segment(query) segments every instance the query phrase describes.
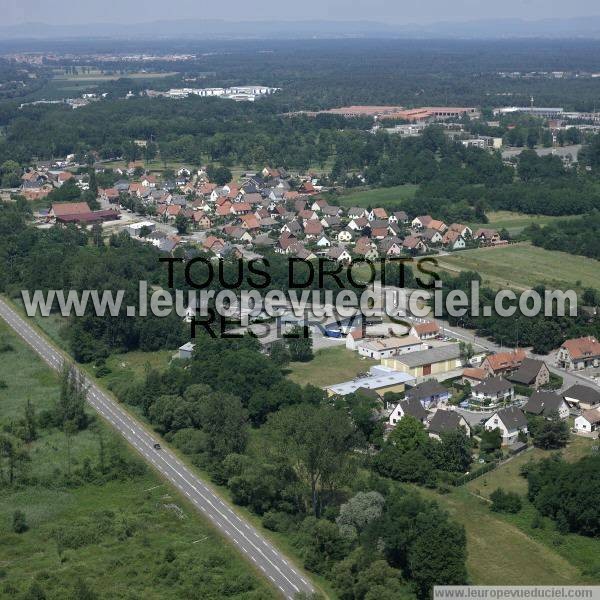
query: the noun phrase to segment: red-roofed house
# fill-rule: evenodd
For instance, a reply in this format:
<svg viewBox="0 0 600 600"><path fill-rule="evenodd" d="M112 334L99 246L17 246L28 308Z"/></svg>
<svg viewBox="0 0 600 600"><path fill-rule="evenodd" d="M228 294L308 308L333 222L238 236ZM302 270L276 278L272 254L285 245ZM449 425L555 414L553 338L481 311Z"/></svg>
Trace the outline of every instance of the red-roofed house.
<svg viewBox="0 0 600 600"><path fill-rule="evenodd" d="M426 321L422 323L414 324L411 328L409 332L410 336L419 338L421 340L431 339L437 337L440 332L439 326L433 321Z"/></svg>
<svg viewBox="0 0 600 600"><path fill-rule="evenodd" d="M481 366L489 374L495 376L511 372L519 368L522 362L526 357L525 351L521 349L517 349L513 351L499 353L490 355L485 358Z"/></svg>
<svg viewBox="0 0 600 600"><path fill-rule="evenodd" d="M562 368L579 370L589 367L598 367L600 364L600 343L594 336L586 336L565 341L560 348L557 355L557 366Z"/></svg>

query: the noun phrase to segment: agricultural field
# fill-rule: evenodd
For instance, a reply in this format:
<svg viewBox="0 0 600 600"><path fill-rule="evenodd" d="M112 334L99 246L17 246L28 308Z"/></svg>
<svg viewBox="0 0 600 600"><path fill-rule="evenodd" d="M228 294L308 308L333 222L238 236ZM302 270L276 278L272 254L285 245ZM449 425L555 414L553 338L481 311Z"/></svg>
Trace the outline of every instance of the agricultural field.
<svg viewBox="0 0 600 600"><path fill-rule="evenodd" d="M496 288L510 287L519 290L529 289L536 285L543 285L550 289L572 289L579 290L589 287L597 287L600 273L600 262L586 257L535 247L526 242L502 247L472 249L437 258L440 268L455 273L466 270L478 272L486 285Z"/></svg>
<svg viewBox="0 0 600 600"><path fill-rule="evenodd" d="M340 383L353 378L359 373L368 371L371 366L377 364L377 361L361 357L356 353L341 346L317 350L312 361L306 362L293 362L288 365L288 378L301 385L311 384L320 387Z"/></svg>
<svg viewBox="0 0 600 600"><path fill-rule="evenodd" d="M467 223L474 231L479 228L491 228L499 230L506 229L512 237L517 236L528 226L534 223L541 226L557 221L573 218L572 216L562 216L558 217L545 215L530 215L516 212L506 211L493 211L485 214L488 218L489 223Z"/></svg>
<svg viewBox="0 0 600 600"><path fill-rule="evenodd" d="M200 587L211 597L242 597L255 600L276 598L269 586L192 508L155 474L146 468L116 434L90 413L92 425L69 438L58 428L38 425L36 439L23 445L30 458L19 486L0 485L0 593L1 597L71 598L124 599L132 597L153 599L192 597ZM38 419L53 406L60 392L60 379L0 320L0 424L6 427L22 418L27 400L34 406ZM131 466L126 476L101 480L95 470L103 452L109 461L113 455ZM27 530L17 534L13 529L14 510L21 510L25 515ZM74 477L68 485L64 479L68 469ZM86 464L93 468L90 477L85 479Z"/></svg>
<svg viewBox="0 0 600 600"><path fill-rule="evenodd" d="M363 189L359 191L354 191L338 196L332 196L331 200L334 200L342 206L350 207L354 206L363 207L382 207L388 209L401 209L404 201L413 198L418 188L418 185L407 184L399 186L380 188Z"/></svg>

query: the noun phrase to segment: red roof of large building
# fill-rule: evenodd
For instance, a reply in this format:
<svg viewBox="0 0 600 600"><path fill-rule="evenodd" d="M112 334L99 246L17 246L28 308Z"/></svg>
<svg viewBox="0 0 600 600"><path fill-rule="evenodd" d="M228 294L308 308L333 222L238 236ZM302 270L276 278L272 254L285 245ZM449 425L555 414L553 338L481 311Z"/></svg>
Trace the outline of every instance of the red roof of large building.
<svg viewBox="0 0 600 600"><path fill-rule="evenodd" d="M562 344L561 348L565 348L573 359L590 358L588 357L600 356L600 343L594 336L586 336L584 337L567 340Z"/></svg>

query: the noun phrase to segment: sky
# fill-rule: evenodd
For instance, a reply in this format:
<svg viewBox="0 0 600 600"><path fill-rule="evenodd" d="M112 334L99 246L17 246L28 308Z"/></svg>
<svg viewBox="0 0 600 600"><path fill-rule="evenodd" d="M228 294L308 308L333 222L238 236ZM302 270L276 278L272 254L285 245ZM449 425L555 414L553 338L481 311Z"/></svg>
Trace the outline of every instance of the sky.
<svg viewBox="0 0 600 600"><path fill-rule="evenodd" d="M222 0L218 2L202 0L124 0L104 2L92 0L0 0L0 24L5 25L39 22L55 25L67 25L100 22L138 23L158 20L195 19L220 19L237 21L254 20L294 20L377 21L392 24L424 24L443 21L468 21L484 19L513 18L532 20L552 18L591 16L600 15L600 5L597 0L571 0L566 6L564 0L504 0L498 3L487 0L429 0L422 2L411 0L275 0ZM564 13L568 5L568 14Z"/></svg>

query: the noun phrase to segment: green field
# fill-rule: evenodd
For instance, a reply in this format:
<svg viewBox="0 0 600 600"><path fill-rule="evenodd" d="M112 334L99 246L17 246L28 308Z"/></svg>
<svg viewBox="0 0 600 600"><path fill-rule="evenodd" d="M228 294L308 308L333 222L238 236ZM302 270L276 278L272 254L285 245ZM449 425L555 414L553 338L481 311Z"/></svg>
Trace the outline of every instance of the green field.
<svg viewBox="0 0 600 600"><path fill-rule="evenodd" d="M453 519L464 525L467 536L467 567L471 581L478 585L573 585L593 582L582 574L581 569L553 548L527 535L515 524L491 512L488 503L476 497L463 487L455 489L450 494L442 495L419 488L423 494L435 500L450 513Z"/></svg>
<svg viewBox="0 0 600 600"><path fill-rule="evenodd" d="M388 209L401 209L403 202L413 198L418 188L418 185L407 184L398 186L383 188L362 189L357 191L353 191L339 196L333 196L341 206L353 207L351 206L366 207L382 207Z"/></svg>
<svg viewBox="0 0 600 600"><path fill-rule="evenodd" d="M562 216L558 217L545 215L529 215L521 213L508 211L493 211L485 214L488 218L489 223L467 223L474 231L479 228L493 228L499 230L505 228L511 236L517 236L528 226L534 223L541 226L557 221L573 218L572 216Z"/></svg>
<svg viewBox="0 0 600 600"><path fill-rule="evenodd" d="M94 467L98 464L101 438L108 457L114 454L141 465L119 437L98 419L89 428L72 437L70 465L77 479L70 485L63 483L68 454L66 437L59 429L38 425L38 438L25 446L30 458L26 472L28 481L21 479L19 486L11 487L3 480L0 486L0 596L21 598L34 583L40 587L48 600L89 597L75 587L79 577L99 600L141 598L156 599L194 597L201 591L204 597L228 597L260 600L278 597L268 584L182 498L152 472L144 468L123 478L99 482L82 480L79 474L87 458ZM0 343L3 348L0 363L0 427L4 431L22 417L26 401L30 398L38 417L52 407L59 392L59 378L0 320ZM29 530L18 535L12 531L13 512L18 509L25 513Z"/></svg>
<svg viewBox="0 0 600 600"><path fill-rule="evenodd" d="M377 361L361 357L355 352L349 350L342 346L337 346L317 351L312 361L306 362L293 362L288 365L288 378L301 385L311 384L320 387L339 383L354 378L358 373L368 371L371 366L377 364Z"/></svg>
<svg viewBox="0 0 600 600"><path fill-rule="evenodd" d="M132 79L152 79L170 77L179 74L176 72L138 72L110 73L104 73L97 69L92 69L85 72L82 71L76 74L66 73L62 71L57 72L53 80L57 81L100 82L113 81L123 78Z"/></svg>
<svg viewBox="0 0 600 600"><path fill-rule="evenodd" d="M600 262L594 259L536 247L525 242L502 247L482 248L458 252L437 259L441 268L454 273L467 270L479 272L486 285L496 288L510 287L519 290L528 289L536 285L543 285L548 288L580 290L587 287L598 287L598 280L600 276Z"/></svg>

